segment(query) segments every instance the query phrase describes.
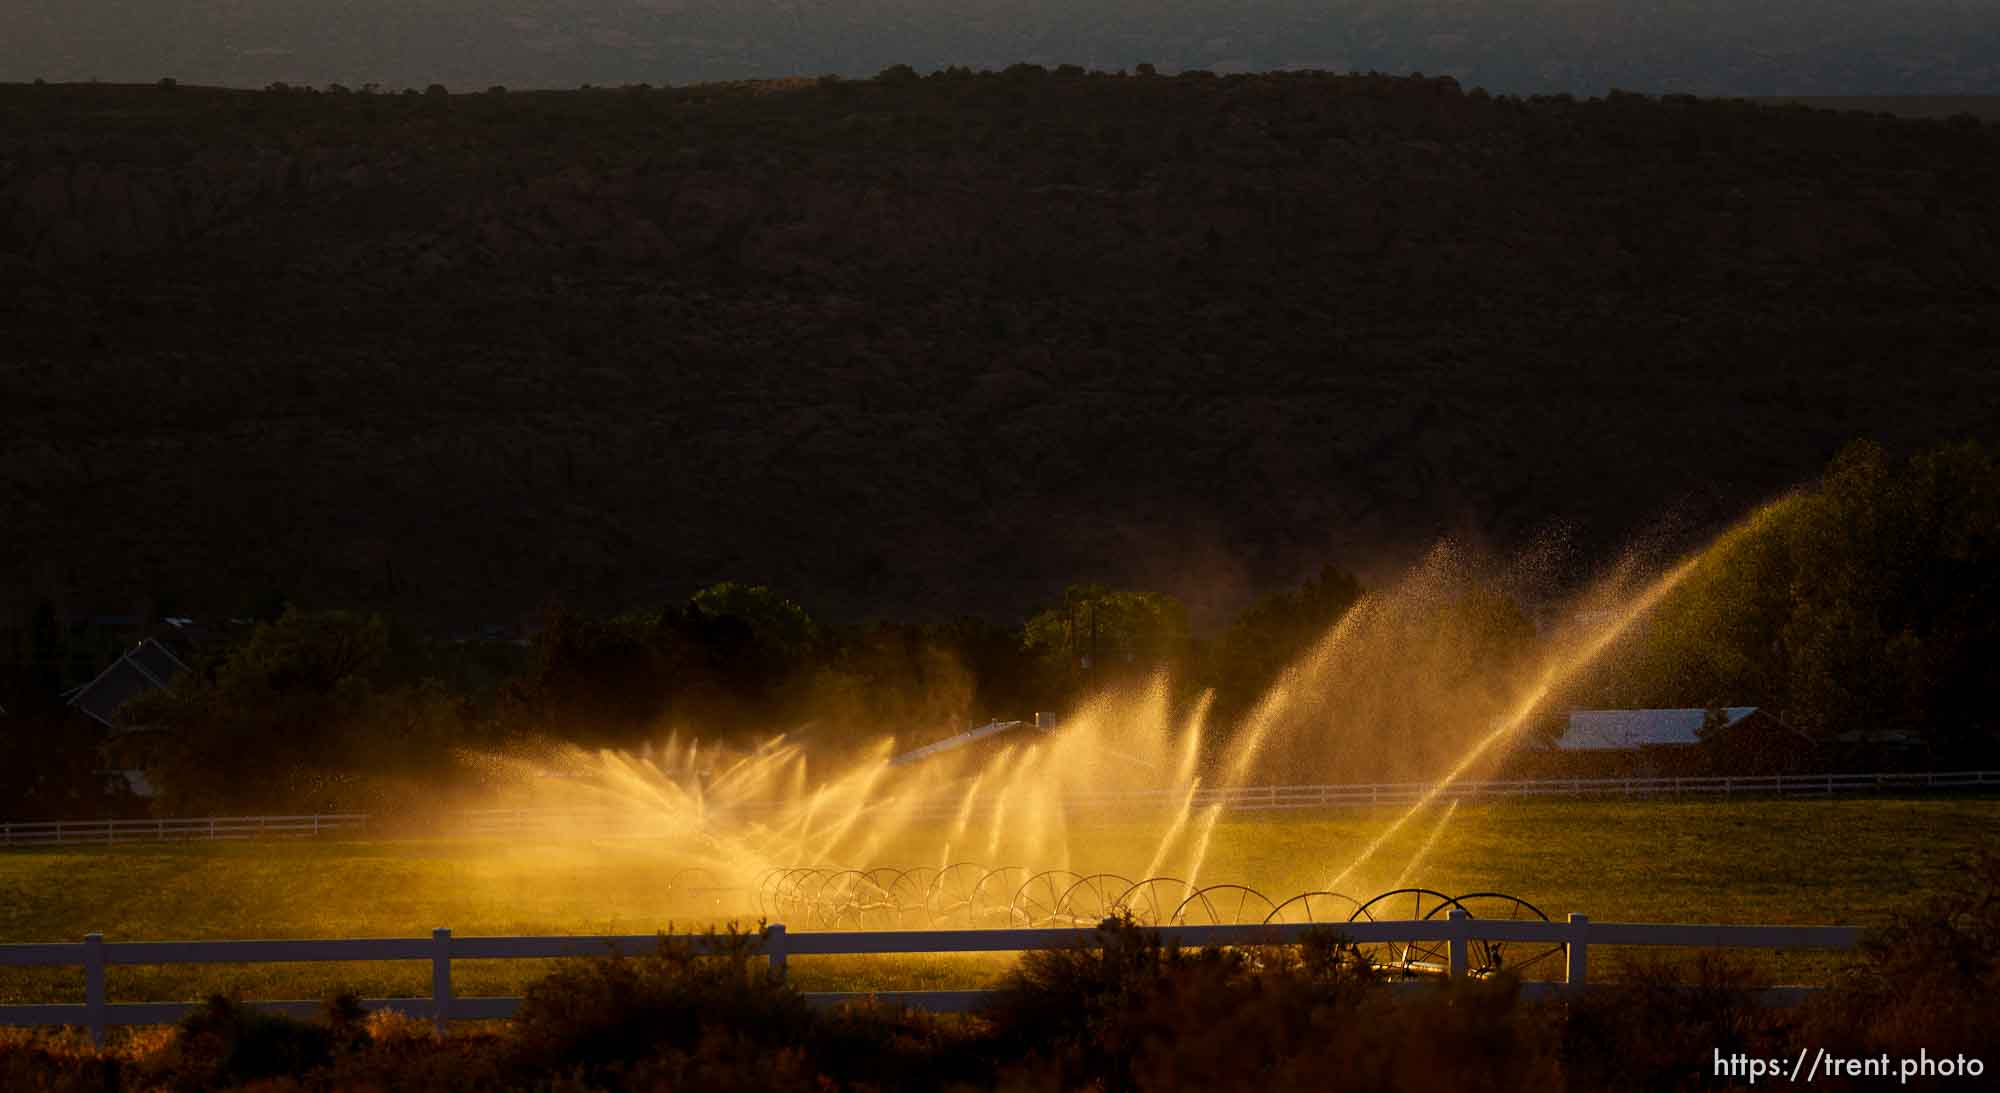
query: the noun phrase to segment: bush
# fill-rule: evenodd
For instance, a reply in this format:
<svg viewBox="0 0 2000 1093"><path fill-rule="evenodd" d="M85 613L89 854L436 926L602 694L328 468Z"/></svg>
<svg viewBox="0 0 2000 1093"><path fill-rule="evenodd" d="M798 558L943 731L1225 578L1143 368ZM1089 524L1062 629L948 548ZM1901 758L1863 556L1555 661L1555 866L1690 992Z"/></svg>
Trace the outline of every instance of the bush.
<svg viewBox="0 0 2000 1093"><path fill-rule="evenodd" d="M1788 1020L1782 1012L1761 1007L1752 994L1749 965L1727 953L1702 953L1691 962L1664 958L1636 961L1623 982L1569 1004L1561 1032L1562 1067L1573 1089L1677 1089L1705 1083L1715 1051L1729 1057L1743 1052L1758 1058L1790 1054L1784 1047Z"/></svg>
<svg viewBox="0 0 2000 1093"><path fill-rule="evenodd" d="M987 1051L990 1026L982 1019L951 1015L939 1015L887 1005L872 997L817 1016L809 1045L810 1057L820 1073L839 1080L879 1089L943 1089L963 1086L990 1087L995 1067Z"/></svg>
<svg viewBox="0 0 2000 1093"><path fill-rule="evenodd" d="M184 1018L178 1026L169 1064L180 1086L202 1089L222 1088L262 1078L302 1075L331 1063L336 1036L330 1027L254 1009L220 995L211 996L204 1007Z"/></svg>
<svg viewBox="0 0 2000 1093"><path fill-rule="evenodd" d="M742 1049L748 1057L801 1044L810 1029L811 1016L802 997L768 973L761 955L761 934L741 932L732 924L726 933L711 931L700 947L662 936L657 953L640 959L615 956L566 966L531 986L514 1020L516 1065L544 1073L576 1073L590 1080L602 1080L667 1051L720 1063Z"/></svg>
<svg viewBox="0 0 2000 1093"><path fill-rule="evenodd" d="M2000 1042L2000 951L2000 852L1986 850L1966 866L1963 886L1932 898L1915 911L1899 914L1890 925L1865 937L1857 960L1838 978L1833 988L1814 998L1804 1009L1805 1036L1817 1042L1851 1044L1857 1054L1880 1053L1913 1057L1920 1049L1935 1054Z"/></svg>
<svg viewBox="0 0 2000 1093"><path fill-rule="evenodd" d="M120 1088L124 1066L118 1057L94 1053L86 1042L37 1029L0 1028L0 1089L11 1091L46 1091L50 1093L110 1093Z"/></svg>
<svg viewBox="0 0 2000 1093"><path fill-rule="evenodd" d="M1394 999L1353 945L1332 934L1312 935L1301 949L1180 950L1124 917L1099 926L1099 947L1025 954L991 1011L995 1047L1001 1060L1023 1059L1012 1076L1020 1083L1121 1090L1316 1089L1545 1088L1556 1072L1548 1035L1515 1013L1515 985L1511 980L1445 986L1426 998ZM1413 1043L1451 1043L1451 1051L1411 1053Z"/></svg>

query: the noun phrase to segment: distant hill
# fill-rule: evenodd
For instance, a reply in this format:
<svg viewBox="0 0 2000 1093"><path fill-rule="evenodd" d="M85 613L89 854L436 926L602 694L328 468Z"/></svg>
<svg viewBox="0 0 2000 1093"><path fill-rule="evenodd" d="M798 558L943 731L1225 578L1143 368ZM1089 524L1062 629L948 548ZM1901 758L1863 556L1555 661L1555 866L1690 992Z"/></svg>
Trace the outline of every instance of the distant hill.
<svg viewBox="0 0 2000 1093"><path fill-rule="evenodd" d="M1772 105L1800 105L1815 109L1887 114L1907 118L1949 119L1961 115L1975 117L1988 122L2000 121L2000 95L1973 95L1957 96L1935 95L1886 96L1783 96L1753 99L1752 101Z"/></svg>
<svg viewBox="0 0 2000 1093"><path fill-rule="evenodd" d="M1149 62L1163 70L1255 71L1290 68L1450 74L1493 92L1603 94L1611 90L1712 95L2000 95L2000 7L1983 0L1591 0L1457 0L1451 3L1374 0L848 0L346 0L334 6L319 0L152 0L11 0L0 9L0 80L148 82L167 76L188 83L260 87L270 82L423 87L435 81L459 91L712 81L829 73L862 78L894 64L1001 68L1019 62L1118 70Z"/></svg>
<svg viewBox="0 0 2000 1093"><path fill-rule="evenodd" d="M121 605L149 593L187 614L243 610L280 596L474 620L506 618L556 595L590 609L663 602L721 578L772 582L826 615L1020 612L1072 579L1097 578L1178 592L1208 619L1329 559L1377 573L1442 534L1509 551L1560 529L1585 560L1666 519L1688 533L1813 474L1844 441L1866 434L1898 448L2000 431L2000 129L1684 99L1514 100L1467 93L1449 79L1105 77L1022 68L1006 73L540 94L346 95L108 86L0 87L0 597L65 587Z"/></svg>

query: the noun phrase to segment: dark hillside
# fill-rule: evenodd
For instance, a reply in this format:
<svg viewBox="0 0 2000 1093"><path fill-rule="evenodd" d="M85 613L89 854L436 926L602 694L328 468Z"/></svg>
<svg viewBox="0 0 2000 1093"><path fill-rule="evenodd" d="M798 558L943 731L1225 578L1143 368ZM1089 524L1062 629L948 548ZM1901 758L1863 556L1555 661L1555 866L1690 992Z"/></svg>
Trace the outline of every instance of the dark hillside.
<svg viewBox="0 0 2000 1093"><path fill-rule="evenodd" d="M464 92L492 86L550 89L665 81L687 83L825 73L863 78L896 63L1000 68L1019 61L1118 69L1151 62L1167 73L1184 69L1450 72L1467 83L1515 93L1604 94L1614 88L1707 95L1989 95L2000 93L2000 7L1966 0L1764 0L1751 4L1706 0L1466 0L1424 4L1393 0L886 0L743 2L739 0L343 0L333 10L320 0L181 0L143 5L116 0L13 0L0 7L0 80L145 82L171 75L182 82L256 88L273 82L424 87L434 81Z"/></svg>
<svg viewBox="0 0 2000 1093"><path fill-rule="evenodd" d="M279 594L462 619L504 618L558 593L587 608L667 601L723 577L772 582L833 615L1017 610L1077 577L1107 577L1182 593L1202 618L1332 558L1366 569L1448 532L1506 549L1560 522L1588 553L1668 514L1699 526L1814 473L1846 439L1870 435L1898 448L2000 429L2000 129L1705 101L1489 99L1442 80L1318 76L1114 78L1021 69L990 76L445 97L85 86L0 87L0 594L162 598L191 612L237 610Z"/></svg>

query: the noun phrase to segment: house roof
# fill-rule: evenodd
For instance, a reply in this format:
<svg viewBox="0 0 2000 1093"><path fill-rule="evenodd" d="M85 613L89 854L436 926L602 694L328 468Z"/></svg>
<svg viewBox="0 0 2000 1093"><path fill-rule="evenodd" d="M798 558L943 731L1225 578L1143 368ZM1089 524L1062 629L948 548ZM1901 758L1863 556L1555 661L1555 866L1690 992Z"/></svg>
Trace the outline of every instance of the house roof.
<svg viewBox="0 0 2000 1093"><path fill-rule="evenodd" d="M1705 708L1681 709L1589 710L1571 711L1566 729L1553 745L1557 751L1589 751L1634 750L1642 747L1695 745L1700 742L1699 733L1707 714ZM1733 725L1757 711L1758 707L1730 707L1724 709L1724 725Z"/></svg>
<svg viewBox="0 0 2000 1093"><path fill-rule="evenodd" d="M164 646L151 639L146 639L122 656L87 684L68 693L69 704L106 727L116 730L115 714L126 702L148 691L165 687L175 674L185 670L185 665Z"/></svg>
<svg viewBox="0 0 2000 1093"><path fill-rule="evenodd" d="M933 755L957 749L986 738L1018 728L1029 723L1017 720L992 722L899 755L890 760L890 765L901 765L927 758Z"/></svg>

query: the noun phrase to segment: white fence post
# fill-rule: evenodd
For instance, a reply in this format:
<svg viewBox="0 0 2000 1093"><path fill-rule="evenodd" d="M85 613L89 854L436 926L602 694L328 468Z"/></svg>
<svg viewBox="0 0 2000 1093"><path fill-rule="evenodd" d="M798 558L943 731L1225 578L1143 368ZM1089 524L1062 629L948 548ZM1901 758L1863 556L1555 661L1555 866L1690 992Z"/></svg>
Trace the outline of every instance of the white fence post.
<svg viewBox="0 0 2000 1093"><path fill-rule="evenodd" d="M436 928L433 932L432 980L434 1024L437 1035L441 1037L447 1035L453 999L451 969L451 932L449 928Z"/></svg>
<svg viewBox="0 0 2000 1093"><path fill-rule="evenodd" d="M783 924L772 924L767 927L765 941L765 948L768 958L770 975L778 981L783 982L787 975L787 960L786 929Z"/></svg>
<svg viewBox="0 0 2000 1093"><path fill-rule="evenodd" d="M1463 908L1453 908L1448 916L1450 926L1449 947L1449 976L1454 982L1466 978L1469 968L1469 934L1472 920Z"/></svg>
<svg viewBox="0 0 2000 1093"><path fill-rule="evenodd" d="M85 1001L85 1019L93 1045L100 1050L104 1047L107 1023L105 973L105 964L102 935L97 932L85 936L84 943Z"/></svg>
<svg viewBox="0 0 2000 1093"><path fill-rule="evenodd" d="M1587 982L1588 964L1588 935L1589 921L1586 915L1578 913L1569 913L1567 920L1569 931L1566 953L1566 973L1565 990L1572 995L1581 995Z"/></svg>

